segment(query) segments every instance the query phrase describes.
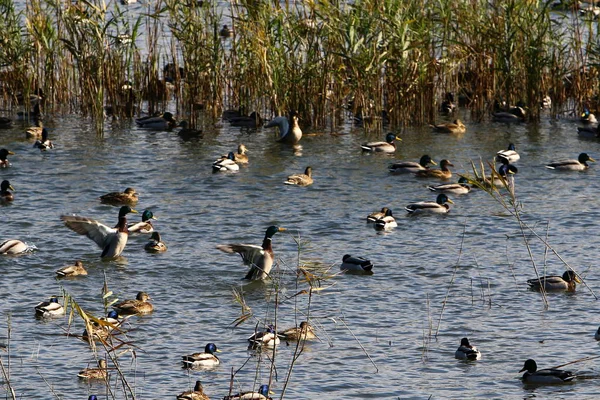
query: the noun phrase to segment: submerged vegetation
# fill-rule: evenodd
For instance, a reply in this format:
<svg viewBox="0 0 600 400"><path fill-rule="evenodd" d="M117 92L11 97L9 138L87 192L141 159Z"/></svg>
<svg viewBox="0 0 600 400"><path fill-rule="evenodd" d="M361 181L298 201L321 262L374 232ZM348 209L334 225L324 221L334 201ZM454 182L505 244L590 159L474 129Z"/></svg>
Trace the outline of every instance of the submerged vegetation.
<svg viewBox="0 0 600 400"><path fill-rule="evenodd" d="M92 118L100 129L107 110L119 116L139 115L142 104L149 113L170 109L195 124L201 114L215 118L225 109L256 110L265 115L280 115L296 109L305 124L335 128L350 113L364 121L388 120L395 126L432 122L446 93L454 93L457 102L470 108L475 119L483 118L496 108L519 104L527 107L529 120L539 118L540 103L545 96L551 97L554 116L599 107L597 57L600 51L594 19L579 18L568 6L560 12L551 10L549 1L514 0L492 3L483 0L426 2L387 0L383 1L361 0L351 3L335 1L292 3L239 0L226 10L210 2L181 2L163 0L131 10L117 2L95 0L63 3L52 0L27 0L24 10L17 10L14 0L0 0L0 108L15 110L20 95L25 98L41 89L44 93L43 112L77 112ZM232 36L220 33L223 23L232 20Z"/></svg>

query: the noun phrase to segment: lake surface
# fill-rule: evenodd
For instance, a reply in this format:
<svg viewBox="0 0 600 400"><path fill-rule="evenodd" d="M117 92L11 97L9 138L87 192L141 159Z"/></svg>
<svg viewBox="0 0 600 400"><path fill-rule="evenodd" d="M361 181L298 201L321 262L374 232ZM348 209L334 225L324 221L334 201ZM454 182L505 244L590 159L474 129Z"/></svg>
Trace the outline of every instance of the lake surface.
<svg viewBox="0 0 600 400"><path fill-rule="evenodd" d="M233 330L233 322L242 312L231 291L242 287L246 268L239 257L215 250L216 244L241 242L260 245L267 226L275 224L289 229L273 237L282 299L277 315L277 326L285 329L306 318L307 296L289 297L308 285L295 279L297 264L337 273L344 253L369 257L375 265L373 276L338 275L322 283L326 289L312 296L310 318L321 340L309 343L294 366L285 399L376 398L401 399L498 398L598 398L598 359L567 367L590 378L566 386L524 387L518 372L527 358L534 358L543 369L597 354L598 345L593 336L599 322L596 299L584 285L572 294L549 294L549 309L545 309L541 294L527 290L526 279L536 277L516 220L482 190L451 198L456 202L448 216L407 217L403 209L408 203L436 198L425 186L438 182L388 174L387 166L395 160L417 160L424 154L453 161L455 173L470 172L470 160L488 162L512 141L521 155L515 185L523 217L597 292L600 280L595 270L598 245L599 185L597 163L585 172L559 173L543 168L551 160L576 157L581 151L600 159L600 142L578 138L575 121L544 121L539 124L470 123L465 113L467 132L461 136L438 135L426 127L401 130L402 141L393 157L360 153L361 142L383 138L348 126L334 135L305 129L301 154L275 143L276 132L264 128L251 133L221 122L198 140L184 141L174 132L142 131L129 121L107 124L104 137L96 136L89 122L73 116L46 121L57 149L42 154L24 139L24 124L0 132L0 146L14 151L11 168L0 170L0 179L9 179L16 190L14 203L0 208L3 228L0 239L18 238L38 248L30 254L0 257L2 303L0 329L4 344L10 314L11 381L19 399L86 399L90 393L107 399L104 384L79 381L77 372L95 361L87 344L64 333L81 334L84 326L77 317L69 329L67 317L44 321L34 318L34 305L65 288L86 311L103 316L102 295L104 280L119 299L133 298L140 289L149 292L156 311L149 316L129 318L127 339L136 345L136 357L121 355L120 364L139 399L173 398L200 378L212 399L228 394L231 370L239 370L233 388L247 390L269 380L269 363L248 352L246 340L258 322L275 321L270 285L254 284L244 287L246 301L256 316ZM111 226L116 223L119 208L99 203L98 196L130 186L141 192L137 210L151 209L158 218L155 225L169 248L165 254L149 254L142 250L148 235L131 236L121 261L101 261L95 243L67 229L59 218L63 213L92 217ZM182 370L181 355L202 351L209 341L220 347L221 366L211 371ZM250 164L236 173L212 173L211 164L219 155L235 150L240 142L249 148ZM385 205L394 210L399 226L383 235L365 223L365 216ZM532 254L540 271L561 275L565 269L555 255L545 253L540 241L530 237ZM277 378L273 384L274 398L280 397L295 346L282 343L276 353ZM453 353L465 335L484 353L480 362L458 362ZM81 258L90 275L75 279L56 281L54 270ZM284 178L311 165L316 183L306 188L283 185ZM123 398L121 389L113 386L117 398ZM296 239L304 244L299 253Z"/></svg>

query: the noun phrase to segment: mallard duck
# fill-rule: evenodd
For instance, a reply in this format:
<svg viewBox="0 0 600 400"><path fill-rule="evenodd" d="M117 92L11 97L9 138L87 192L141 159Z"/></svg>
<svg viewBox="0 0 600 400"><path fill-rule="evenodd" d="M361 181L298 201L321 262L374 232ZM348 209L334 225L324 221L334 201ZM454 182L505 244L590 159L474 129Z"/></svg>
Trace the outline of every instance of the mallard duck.
<svg viewBox="0 0 600 400"><path fill-rule="evenodd" d="M165 243L161 240L161 236L159 232L154 231L151 236L148 242L145 244L144 248L147 252L156 253L163 252L167 251L167 247Z"/></svg>
<svg viewBox="0 0 600 400"><path fill-rule="evenodd" d="M463 360L479 360L481 357L481 352L475 347L470 344L467 337L461 339L460 345L455 353L455 358Z"/></svg>
<svg viewBox="0 0 600 400"><path fill-rule="evenodd" d="M435 161L431 159L430 155L423 155L418 162L406 161L399 162L392 164L388 167L389 171L393 174L410 173L415 173L419 171L428 169L430 164L433 165L437 165Z"/></svg>
<svg viewBox="0 0 600 400"><path fill-rule="evenodd" d="M229 395L224 397L223 400L269 400L273 399L268 395L273 393L269 391L269 385L261 385L258 392L241 392L234 395Z"/></svg>
<svg viewBox="0 0 600 400"><path fill-rule="evenodd" d="M434 132L442 133L459 134L465 133L467 127L459 119L455 119L452 123L439 124L435 125L430 125Z"/></svg>
<svg viewBox="0 0 600 400"><path fill-rule="evenodd" d="M148 301L152 298L145 292L141 291L136 294L136 299L128 299L121 302L112 306L120 315L147 314L153 312L153 305Z"/></svg>
<svg viewBox="0 0 600 400"><path fill-rule="evenodd" d="M347 254L343 256L342 264L340 266L340 270L349 273L353 274L357 274L372 275L373 273L372 269L374 265L371 261L365 258L361 257L353 256Z"/></svg>
<svg viewBox="0 0 600 400"><path fill-rule="evenodd" d="M378 219L383 218L388 210L388 208L386 207L382 207L381 211L377 211L372 213L367 216L367 223L375 223Z"/></svg>
<svg viewBox="0 0 600 400"><path fill-rule="evenodd" d="M500 162L501 162L502 159L506 159L509 163L513 163L519 160L520 156L516 151L515 145L512 143L510 143L507 150L502 150L497 152L496 160Z"/></svg>
<svg viewBox="0 0 600 400"><path fill-rule="evenodd" d="M440 106L440 112L447 114L453 113L456 109L457 108L455 104L454 103L455 99L454 98L454 94L450 92L447 92Z"/></svg>
<svg viewBox="0 0 600 400"><path fill-rule="evenodd" d="M13 188L8 180L3 180L0 184L0 202L3 203L8 203L13 201L14 197L13 193L8 190L15 191L15 189Z"/></svg>
<svg viewBox="0 0 600 400"><path fill-rule="evenodd" d="M418 171L415 173L417 177L447 179L451 178L452 174L448 167L450 166L454 166L448 159L444 159L440 161L440 169L426 169Z"/></svg>
<svg viewBox="0 0 600 400"><path fill-rule="evenodd" d="M0 168L10 167L11 165L8 160L7 157L9 155L15 155L15 153L4 148L2 149L0 149Z"/></svg>
<svg viewBox="0 0 600 400"><path fill-rule="evenodd" d="M268 128L276 126L279 128L279 133L280 135L277 141L283 143L295 145L301 140L302 135L302 131L299 126L298 121L298 117L295 113L291 115L292 124L291 128L287 117L281 116L276 117L269 122L265 127Z"/></svg>
<svg viewBox="0 0 600 400"><path fill-rule="evenodd" d="M179 400L209 400L209 396L204 393L202 384L200 380L197 380L194 387L193 391L186 391L178 395L177 398Z"/></svg>
<svg viewBox="0 0 600 400"><path fill-rule="evenodd" d="M213 367L219 365L220 361L218 357L213 353L220 352L214 343L208 343L205 347L204 352L195 353L183 356L183 362L184 366L189 368L200 367Z"/></svg>
<svg viewBox="0 0 600 400"><path fill-rule="evenodd" d="M231 151L226 157L222 157L213 162L212 166L213 172L239 171L239 165L235 161L235 154Z"/></svg>
<svg viewBox="0 0 600 400"><path fill-rule="evenodd" d="M388 133L386 136L385 141L371 142L366 142L361 145L362 150L366 152L372 152L391 153L395 152L396 148L395 142L396 140L401 141L401 138L397 137L394 133Z"/></svg>
<svg viewBox="0 0 600 400"><path fill-rule="evenodd" d="M137 204L139 195L134 188L128 187L122 192L111 192L101 196L100 197L101 202L106 204L117 205L127 205L134 206Z"/></svg>
<svg viewBox="0 0 600 400"><path fill-rule="evenodd" d="M297 174L288 176L286 181L283 183L288 185L307 186L313 184L312 171L312 167L308 166L305 170L304 174Z"/></svg>
<svg viewBox="0 0 600 400"><path fill-rule="evenodd" d="M550 163L551 164L546 165L546 168L558 170L581 171L585 170L589 168L588 162L594 162L596 161L586 153L581 153L576 160L572 159L568 160L564 160Z"/></svg>
<svg viewBox="0 0 600 400"><path fill-rule="evenodd" d="M223 25L222 29L219 31L219 35L224 38L229 38L233 36L233 30L228 27L228 25Z"/></svg>
<svg viewBox="0 0 600 400"><path fill-rule="evenodd" d="M155 116L140 118L135 120L136 124L141 128L151 130L166 130L171 129L177 126L177 123L172 113L168 112L164 112L161 116Z"/></svg>
<svg viewBox="0 0 600 400"><path fill-rule="evenodd" d="M272 238L276 233L285 231L285 229L277 226L270 226L267 229L261 246L242 244L229 244L216 246L217 249L227 253L236 253L240 254L245 264L250 265L250 269L244 279L251 280L264 279L268 277L272 267L274 256L272 246Z"/></svg>
<svg viewBox="0 0 600 400"><path fill-rule="evenodd" d="M447 213L450 211L450 207L447 203L453 204L453 201L448 198L445 194L442 193L437 196L436 202L419 202L410 204L405 207L406 211L410 214L442 213Z"/></svg>
<svg viewBox="0 0 600 400"><path fill-rule="evenodd" d="M154 231L153 225L151 221L152 219L156 220L157 219L150 210L146 210L141 214L142 220L141 222L133 223L128 225L128 229L129 233L150 233Z"/></svg>
<svg viewBox="0 0 600 400"><path fill-rule="evenodd" d="M247 164L249 161L248 155L246 154L248 150L244 144L239 144L238 148L237 153L234 154L235 162L238 164Z"/></svg>
<svg viewBox="0 0 600 400"><path fill-rule="evenodd" d="M543 287L547 291L575 291L577 283L581 283L582 282L575 272L571 270L566 270L562 276L541 276L539 279L537 278L527 280L527 283L530 289L539 291Z"/></svg>
<svg viewBox="0 0 600 400"><path fill-rule="evenodd" d="M597 126L594 125L590 126L577 127L578 135L584 138L599 138L600 136L600 125Z"/></svg>
<svg viewBox="0 0 600 400"><path fill-rule="evenodd" d="M10 255L19 254L24 252L28 250L28 246L23 242L19 240L15 239L8 239L0 243L0 254L5 254Z"/></svg>
<svg viewBox="0 0 600 400"><path fill-rule="evenodd" d="M570 371L554 368L537 370L537 363L532 359L525 360L524 367L519 372L527 371L523 375L522 379L525 384L558 384L571 382L576 376Z"/></svg>
<svg viewBox="0 0 600 400"><path fill-rule="evenodd" d="M250 347L254 348L265 347L272 347L277 346L280 342L280 340L272 325L268 325L265 331L256 331L253 335L248 338L248 342L250 343Z"/></svg>
<svg viewBox="0 0 600 400"><path fill-rule="evenodd" d="M301 321L299 328L298 326L287 329L282 332L278 334L279 338L286 341L294 341L309 340L316 339L317 337L312 326L306 321Z"/></svg>
<svg viewBox="0 0 600 400"><path fill-rule="evenodd" d="M98 359L98 368L86 368L80 371L77 376L82 379L90 380L94 379L105 380L108 378L107 365L105 359Z"/></svg>
<svg viewBox="0 0 600 400"><path fill-rule="evenodd" d="M10 118L4 117L0 117L0 129L8 129L12 127L13 122Z"/></svg>
<svg viewBox="0 0 600 400"><path fill-rule="evenodd" d="M594 114L589 111L591 110L585 109L581 116L580 121L582 123L587 125L592 124L597 124L598 122Z"/></svg>
<svg viewBox="0 0 600 400"><path fill-rule="evenodd" d="M25 133L27 139L40 139L42 136L43 128L44 130L43 124L41 120L37 120L36 122L35 120L35 126L32 126L27 128Z"/></svg>
<svg viewBox="0 0 600 400"><path fill-rule="evenodd" d="M52 296L48 301L44 301L39 303L35 306L35 310L36 316L46 318L50 317L64 315L65 311L62 305L58 301L58 297Z"/></svg>
<svg viewBox="0 0 600 400"><path fill-rule="evenodd" d="M470 193L471 187L468 183L468 179L464 177L459 177L458 183L442 184L434 186L428 186L428 189L438 193L453 194L457 195Z"/></svg>
<svg viewBox="0 0 600 400"><path fill-rule="evenodd" d="M496 112L492 114L492 120L496 122L504 122L508 123L513 122L520 122L524 121L526 116L525 111L522 107L512 107L508 112L502 111Z"/></svg>
<svg viewBox="0 0 600 400"><path fill-rule="evenodd" d="M229 118L229 123L230 121L231 126L238 127L258 128L262 126L263 120L259 113L254 111L248 116L241 116Z"/></svg>
<svg viewBox="0 0 600 400"><path fill-rule="evenodd" d="M60 278L61 277L70 277L82 275L86 275L88 274L81 260L77 260L74 265L70 265L63 267L56 271L56 275Z"/></svg>
<svg viewBox="0 0 600 400"><path fill-rule="evenodd" d="M388 209L383 217L375 221L374 229L381 231L386 231L391 229L397 227L397 224L395 219L392 213L392 210Z"/></svg>
<svg viewBox="0 0 600 400"><path fill-rule="evenodd" d="M511 175L514 175L518 173L518 171L517 167L511 164L510 163L508 158L500 157L499 160L502 164L498 169L498 173L501 177L505 179Z"/></svg>
<svg viewBox="0 0 600 400"><path fill-rule="evenodd" d="M49 149L53 149L54 145L52 141L50 141L48 137L49 133L47 129L43 127L42 132L41 139L37 140L34 144L33 146L34 148L38 148L42 151L45 151Z"/></svg>
<svg viewBox="0 0 600 400"><path fill-rule="evenodd" d="M111 228L93 219L84 217L63 215L61 218L67 227L79 234L85 235L96 243L103 250L101 254L101 258L114 258L120 256L126 246L128 237L128 231L126 215L129 213L137 213L137 211L127 206L122 206L119 211L117 227Z"/></svg>
<svg viewBox="0 0 600 400"><path fill-rule="evenodd" d="M182 128L178 131L178 135L183 139L196 137L202 135L203 131L198 129L191 128L189 125L188 121L182 120L178 126Z"/></svg>
<svg viewBox="0 0 600 400"><path fill-rule="evenodd" d="M102 317L97 320L98 321L94 320L91 325L92 331L92 335L89 333L87 328L83 331L82 335L82 339L88 342L92 340L97 341L95 340L105 341L112 335L114 330L119 328L123 320L119 318L118 314L114 309L108 312L106 317Z"/></svg>
<svg viewBox="0 0 600 400"><path fill-rule="evenodd" d="M594 335L595 340L600 341L600 326L596 331Z"/></svg>
<svg viewBox="0 0 600 400"><path fill-rule="evenodd" d="M99 400L96 398L98 397L94 395L90 395L88 398L88 400Z"/></svg>

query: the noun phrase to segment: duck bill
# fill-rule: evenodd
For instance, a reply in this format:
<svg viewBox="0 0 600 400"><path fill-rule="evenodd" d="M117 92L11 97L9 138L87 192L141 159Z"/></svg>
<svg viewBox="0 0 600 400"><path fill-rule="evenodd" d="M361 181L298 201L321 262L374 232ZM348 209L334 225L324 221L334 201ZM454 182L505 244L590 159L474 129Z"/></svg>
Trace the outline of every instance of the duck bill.
<svg viewBox="0 0 600 400"><path fill-rule="evenodd" d="M16 192L16 190L11 186L13 185L9 185L8 188L9 189L14 192Z"/></svg>
<svg viewBox="0 0 600 400"><path fill-rule="evenodd" d="M592 159L594 158L589 157L588 161L592 162L596 162L596 160Z"/></svg>
<svg viewBox="0 0 600 400"><path fill-rule="evenodd" d="M279 232L283 232L287 230L288 229L284 228L280 227L278 230Z"/></svg>
<svg viewBox="0 0 600 400"><path fill-rule="evenodd" d="M433 165L437 165L437 163L433 160L432 160L429 162Z"/></svg>
<svg viewBox="0 0 600 400"><path fill-rule="evenodd" d="M576 283L581 284L582 282L582 280L576 275L575 274L574 280Z"/></svg>
<svg viewBox="0 0 600 400"><path fill-rule="evenodd" d="M399 137L397 136L396 135L395 140L400 141L401 141L403 140Z"/></svg>
<svg viewBox="0 0 600 400"><path fill-rule="evenodd" d="M15 153L11 151L8 151L8 154L11 155L15 155Z"/></svg>
<svg viewBox="0 0 600 400"><path fill-rule="evenodd" d="M526 368L525 367L523 368L519 371L519 373L522 372L526 371Z"/></svg>
<svg viewBox="0 0 600 400"><path fill-rule="evenodd" d="M130 213L137 213L139 212L134 209L131 209Z"/></svg>
<svg viewBox="0 0 600 400"><path fill-rule="evenodd" d="M454 202L450 199L448 198L446 201L447 203L454 204Z"/></svg>

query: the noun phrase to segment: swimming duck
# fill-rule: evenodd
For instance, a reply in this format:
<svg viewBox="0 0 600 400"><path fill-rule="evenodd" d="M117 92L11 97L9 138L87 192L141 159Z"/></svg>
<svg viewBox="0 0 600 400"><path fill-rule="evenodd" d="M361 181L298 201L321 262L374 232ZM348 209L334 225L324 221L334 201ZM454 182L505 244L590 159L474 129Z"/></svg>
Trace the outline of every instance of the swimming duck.
<svg viewBox="0 0 600 400"><path fill-rule="evenodd" d="M312 167L308 166L305 170L304 174L298 174L292 175L287 177L287 180L283 183L288 185L307 186L313 184L312 171Z"/></svg>
<svg viewBox="0 0 600 400"><path fill-rule="evenodd" d="M223 25L222 29L219 31L219 35L224 38L229 38L233 36L233 30L228 27L228 25Z"/></svg>
<svg viewBox="0 0 600 400"><path fill-rule="evenodd" d="M454 194L456 195L461 194L465 194L470 193L471 187L468 183L468 179L464 177L459 177L458 183L442 184L434 186L428 186L428 189L435 192L449 194Z"/></svg>
<svg viewBox="0 0 600 400"><path fill-rule="evenodd" d="M496 160L500 162L501 162L502 159L507 159L509 163L513 163L519 160L520 156L516 151L515 145L512 143L510 143L507 150L502 150L497 152Z"/></svg>
<svg viewBox="0 0 600 400"><path fill-rule="evenodd" d="M377 211L372 213L367 216L367 223L375 223L378 219L383 218L388 210L388 208L386 207L382 207L381 211Z"/></svg>
<svg viewBox="0 0 600 400"><path fill-rule="evenodd" d="M298 124L298 117L294 112L291 116L292 124L291 130L287 116L280 116L276 117L269 122L265 127L267 128L277 126L279 129L279 137L278 142L290 144L294 145L298 143L301 139L302 135L302 131Z"/></svg>
<svg viewBox="0 0 600 400"><path fill-rule="evenodd" d="M445 194L442 193L437 196L436 202L419 202L410 204L405 207L406 211L410 214L440 213L447 213L450 211L450 207L447 203L453 204L453 201L448 198Z"/></svg>
<svg viewBox="0 0 600 400"><path fill-rule="evenodd" d="M546 168L560 170L580 171L585 170L589 168L588 162L594 162L596 161L586 153L581 153L576 161L572 159L568 160L564 160L550 163L551 164L546 165Z"/></svg>
<svg viewBox="0 0 600 400"><path fill-rule="evenodd" d="M600 326L596 331L594 336L595 338L595 340L600 341Z"/></svg>
<svg viewBox="0 0 600 400"><path fill-rule="evenodd" d="M285 330L277 335L282 339L289 342L294 341L309 340L316 339L317 337L312 326L306 321L302 321L299 327L293 327Z"/></svg>
<svg viewBox="0 0 600 400"><path fill-rule="evenodd" d="M150 233L154 231L154 229L151 221L152 219L156 220L157 219L150 210L146 210L141 214L142 220L141 222L133 223L128 225L128 229L129 233Z"/></svg>
<svg viewBox="0 0 600 400"><path fill-rule="evenodd" d="M243 144L239 144L238 148L237 153L234 154L235 158L235 162L238 164L247 164L249 161L248 155L245 153L247 153L247 149L245 145Z"/></svg>
<svg viewBox="0 0 600 400"><path fill-rule="evenodd" d="M44 301L39 303L35 306L35 310L36 316L46 318L50 317L64 315L65 311L62 305L58 302L58 298L53 296L48 301Z"/></svg>
<svg viewBox="0 0 600 400"><path fill-rule="evenodd" d="M89 342L91 339L96 340L105 341L111 336L113 331L119 327L123 320L119 320L118 314L114 309L108 312L107 317L102 317L97 320L99 321L93 321L91 325L92 329L92 335L89 334L87 328L83 331L82 335L82 339Z"/></svg>
<svg viewBox="0 0 600 400"><path fill-rule="evenodd" d="M106 380L108 377L106 360L102 359L98 359L98 368L86 368L80 371L77 376L82 379L90 380L95 379Z"/></svg>
<svg viewBox="0 0 600 400"><path fill-rule="evenodd" d="M167 130L176 127L177 123L174 118L172 113L168 112L164 112L161 116L155 116L140 118L135 120L136 124L141 128L151 130Z"/></svg>
<svg viewBox="0 0 600 400"><path fill-rule="evenodd" d="M111 192L101 196L100 197L101 202L106 204L117 205L127 205L134 206L138 201L139 196L135 189L128 187L122 192Z"/></svg>
<svg viewBox="0 0 600 400"><path fill-rule="evenodd" d="M590 124L597 124L598 122L594 114L589 111L591 110L585 109L581 116L580 121L582 123L587 125Z"/></svg>
<svg viewBox="0 0 600 400"><path fill-rule="evenodd" d="M12 123L13 123L11 119L6 117L0 117L0 129L8 129L12 127Z"/></svg>
<svg viewBox="0 0 600 400"><path fill-rule="evenodd" d="M49 134L48 130L45 128L42 129L42 134L41 139L37 140L34 144L33 146L34 148L38 148L42 151L45 151L49 149L53 149L54 148L54 144L48 138Z"/></svg>
<svg viewBox="0 0 600 400"><path fill-rule="evenodd" d="M121 302L112 306L120 315L147 314L153 312L153 305L148 301L152 298L145 292L141 291L136 294L136 299L128 299Z"/></svg>
<svg viewBox="0 0 600 400"><path fill-rule="evenodd" d="M8 160L7 157L9 155L14 155L15 153L4 148L2 149L0 149L0 167L4 168L6 167L10 167L11 165Z"/></svg>
<svg viewBox="0 0 600 400"><path fill-rule="evenodd" d="M585 138L596 138L600 137L600 125L597 126L594 125L590 126L577 127L578 135Z"/></svg>
<svg viewBox="0 0 600 400"><path fill-rule="evenodd" d="M0 254L6 254L10 255L19 254L27 251L28 247L25 243L19 240L14 239L11 239L0 242Z"/></svg>
<svg viewBox="0 0 600 400"><path fill-rule="evenodd" d="M544 276L537 278L527 280L530 289L539 291L543 287L547 291L575 291L576 287L576 283L580 283L582 282L575 272L571 270L567 270L562 276Z"/></svg>
<svg viewBox="0 0 600 400"><path fill-rule="evenodd" d="M3 180L0 184L0 203L5 203L12 202L14 199L14 195L8 190L15 191L15 189L13 188L8 180Z"/></svg>
<svg viewBox="0 0 600 400"><path fill-rule="evenodd" d="M161 237L159 232L154 231L151 236L149 240L145 245L144 248L147 252L156 253L163 252L167 251L167 247L165 243L161 240Z"/></svg>
<svg viewBox="0 0 600 400"><path fill-rule="evenodd" d="M269 400L273 399L268 395L273 393L269 391L269 385L261 385L258 392L242 392L237 394L223 397L223 400Z"/></svg>
<svg viewBox="0 0 600 400"><path fill-rule="evenodd" d="M258 128L262 126L263 120L259 113L254 111L248 116L244 116L232 117L228 119L231 125L235 127L239 127Z"/></svg>
<svg viewBox="0 0 600 400"><path fill-rule="evenodd" d="M558 384L571 382L576 376L570 371L554 368L537 370L537 363L532 359L526 360L523 368L519 372L527 371L523 375L522 379L524 383L535 384Z"/></svg>
<svg viewBox="0 0 600 400"><path fill-rule="evenodd" d="M423 155L418 162L406 161L399 162L392 164L388 167L389 171L393 174L408 173L415 173L419 171L428 169L430 164L433 165L437 165L435 161L431 159L430 155Z"/></svg>
<svg viewBox="0 0 600 400"><path fill-rule="evenodd" d="M366 152L372 152L391 153L395 152L396 148L395 142L396 140L401 141L401 138L397 137L394 133L388 133L386 136L385 141L371 142L363 143L361 146L362 150Z"/></svg>
<svg viewBox="0 0 600 400"><path fill-rule="evenodd" d="M467 337L461 339L460 345L455 353L455 358L463 360L478 360L481 358L481 354L479 350L475 347L470 344Z"/></svg>
<svg viewBox="0 0 600 400"><path fill-rule="evenodd" d="M81 260L77 260L74 265L70 265L63 267L56 271L57 277L70 277L82 275L86 275L88 274Z"/></svg>
<svg viewBox="0 0 600 400"><path fill-rule="evenodd" d="M457 108L454 102L455 101L454 94L450 92L447 92L440 106L440 112L447 114L453 113L456 109Z"/></svg>
<svg viewBox="0 0 600 400"><path fill-rule="evenodd" d="M178 131L178 135L183 139L190 138L198 136L200 136L203 132L202 130L196 129L190 127L188 121L182 120L178 126L182 128Z"/></svg>
<svg viewBox="0 0 600 400"><path fill-rule="evenodd" d="M521 107L513 107L507 112L503 111L492 113L492 120L496 122L504 122L508 123L515 122L521 122L525 120L525 110Z"/></svg>
<svg viewBox="0 0 600 400"><path fill-rule="evenodd" d="M184 366L188 368L203 367L213 367L219 365L220 361L218 357L213 353L220 352L214 343L208 343L205 347L204 352L195 353L183 356L183 362Z"/></svg>
<svg viewBox="0 0 600 400"><path fill-rule="evenodd" d="M342 263L340 266L340 270L353 274L357 274L372 275L373 273L372 269L374 265L371 261L363 257L352 256L346 253L343 257Z"/></svg>
<svg viewBox="0 0 600 400"><path fill-rule="evenodd" d="M279 344L280 340L272 325L268 325L265 331L256 332L251 336L248 339L251 348L266 347L273 347Z"/></svg>
<svg viewBox="0 0 600 400"><path fill-rule="evenodd" d="M226 157L222 157L213 162L212 166L213 172L237 171L239 170L239 165L235 161L235 154L231 151Z"/></svg>
<svg viewBox="0 0 600 400"><path fill-rule="evenodd" d="M440 169L426 169L418 171L415 173L417 177L438 178L441 179L447 179L451 178L452 174L448 167L450 166L454 166L448 159L444 159L440 161Z"/></svg>
<svg viewBox="0 0 600 400"><path fill-rule="evenodd" d="M93 219L84 217L63 215L61 218L67 227L79 234L85 235L96 243L103 250L101 254L101 258L114 258L120 256L126 246L128 237L128 232L126 216L129 213L137 213L137 211L127 206L122 206L119 211L118 222L116 228L111 228Z"/></svg>
<svg viewBox="0 0 600 400"><path fill-rule="evenodd" d="M272 246L272 238L276 233L285 231L285 229L277 226L270 226L266 230L262 246L243 244L229 244L216 246L217 249L227 253L236 253L240 254L245 264L250 265L250 269L244 279L251 280L264 279L268 277L272 267L274 256Z"/></svg>
<svg viewBox="0 0 600 400"><path fill-rule="evenodd" d="M513 175L518 173L518 171L517 167L511 164L510 163L508 158L500 157L499 160L502 164L498 169L498 173L502 178L506 179L508 176Z"/></svg>
<svg viewBox="0 0 600 400"><path fill-rule="evenodd" d="M177 396L177 400L209 400L209 396L204 393L202 384L200 380L197 380L193 391L186 391L182 393Z"/></svg>
<svg viewBox="0 0 600 400"><path fill-rule="evenodd" d="M455 119L452 123L448 123L435 125L430 125L435 132L441 133L460 134L464 133L466 130L466 126L459 119Z"/></svg>
<svg viewBox="0 0 600 400"><path fill-rule="evenodd" d="M392 213L392 210L388 209L383 217L375 221L374 229L381 231L386 231L391 229L397 227L397 224L395 219Z"/></svg>
<svg viewBox="0 0 600 400"><path fill-rule="evenodd" d="M44 130L43 124L41 120L37 120L35 123L35 126L32 126L26 129L26 138L29 139L40 139L42 136L43 128Z"/></svg>

